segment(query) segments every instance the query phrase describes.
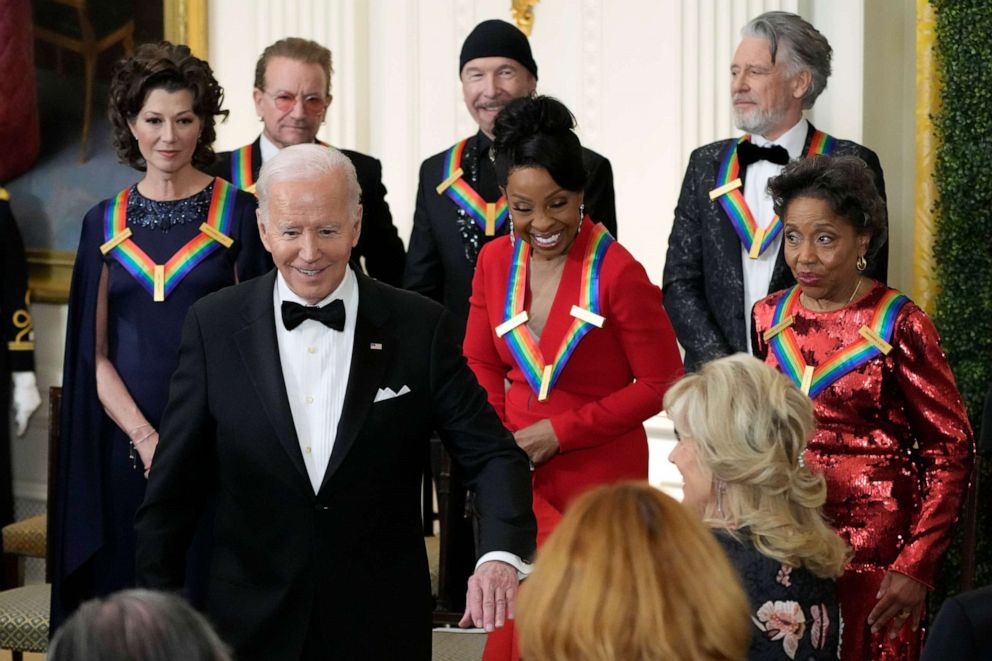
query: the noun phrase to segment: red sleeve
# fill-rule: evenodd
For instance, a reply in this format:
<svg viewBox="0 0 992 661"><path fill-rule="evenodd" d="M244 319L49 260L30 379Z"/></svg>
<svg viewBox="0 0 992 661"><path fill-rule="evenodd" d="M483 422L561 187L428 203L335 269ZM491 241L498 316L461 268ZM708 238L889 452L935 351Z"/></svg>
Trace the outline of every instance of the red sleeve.
<svg viewBox="0 0 992 661"><path fill-rule="evenodd" d="M635 381L608 395L579 407L551 416L550 420L563 452L597 445L634 429L661 410L663 397L668 387L683 374L682 363L671 324L662 306L662 291L650 282L643 267L630 257L615 277L611 279L604 294L607 313L607 322L618 336L625 358L633 373Z"/></svg>
<svg viewBox="0 0 992 661"><path fill-rule="evenodd" d="M499 416L504 425L513 430L508 424L505 408L505 381L509 368L500 357L495 345L496 340L494 331L489 322L486 293L486 263L491 252L486 245L480 254L474 275L469 314L463 348L463 352L471 369L487 393L488 400Z"/></svg>
<svg viewBox="0 0 992 661"><path fill-rule="evenodd" d="M890 568L933 587L937 564L950 543L952 531L966 493L973 465L974 443L972 431L952 373L939 343L939 336L930 319L921 310L913 309L900 324L897 342L896 376L917 447L913 455L920 472L920 504L913 517L909 539Z"/></svg>

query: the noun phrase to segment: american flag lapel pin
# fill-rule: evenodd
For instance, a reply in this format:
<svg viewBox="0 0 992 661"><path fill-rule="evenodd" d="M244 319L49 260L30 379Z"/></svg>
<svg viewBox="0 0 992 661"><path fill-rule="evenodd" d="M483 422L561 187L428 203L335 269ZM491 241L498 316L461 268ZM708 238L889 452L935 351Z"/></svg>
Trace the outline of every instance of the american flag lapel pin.
<svg viewBox="0 0 992 661"><path fill-rule="evenodd" d="M370 345L370 349L373 350L382 350L382 344L377 342L372 342Z"/></svg>

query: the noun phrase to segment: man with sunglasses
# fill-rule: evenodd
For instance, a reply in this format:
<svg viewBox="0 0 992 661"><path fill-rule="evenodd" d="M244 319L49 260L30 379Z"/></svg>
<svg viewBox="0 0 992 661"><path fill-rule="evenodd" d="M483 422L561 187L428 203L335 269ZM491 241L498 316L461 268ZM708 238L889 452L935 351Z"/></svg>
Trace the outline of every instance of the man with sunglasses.
<svg viewBox="0 0 992 661"><path fill-rule="evenodd" d="M252 143L233 151L220 153L211 173L229 180L240 188L253 192L262 163L270 159L282 148L297 144L320 142L316 137L333 97L331 93L332 56L330 50L315 42L301 38L289 37L276 42L265 49L256 64L253 96L256 113L263 123L262 134ZM352 256L355 265L361 267L371 276L392 285L399 286L402 278L405 257L403 244L394 225L385 199L386 191L381 179L382 165L377 159L354 151L341 149L355 167L362 192L363 218L361 236Z"/></svg>

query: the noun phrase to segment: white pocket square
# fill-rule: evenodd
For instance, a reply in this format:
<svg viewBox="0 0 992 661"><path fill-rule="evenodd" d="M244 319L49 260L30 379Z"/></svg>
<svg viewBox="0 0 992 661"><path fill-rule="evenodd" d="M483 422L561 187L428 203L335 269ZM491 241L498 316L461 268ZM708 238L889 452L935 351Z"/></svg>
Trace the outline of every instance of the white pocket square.
<svg viewBox="0 0 992 661"><path fill-rule="evenodd" d="M411 392L410 388L404 384L397 392L388 387L378 389L373 402L374 403L402 396Z"/></svg>

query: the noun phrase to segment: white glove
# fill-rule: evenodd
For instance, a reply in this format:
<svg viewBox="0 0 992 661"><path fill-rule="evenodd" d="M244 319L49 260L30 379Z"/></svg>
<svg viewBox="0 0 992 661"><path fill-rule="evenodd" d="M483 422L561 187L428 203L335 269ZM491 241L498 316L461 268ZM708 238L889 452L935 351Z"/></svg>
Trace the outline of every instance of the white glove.
<svg viewBox="0 0 992 661"><path fill-rule="evenodd" d="M41 399L38 389L34 372L26 371L12 373L13 392L12 396L16 427L16 433L18 437L24 436L28 422L31 416L41 403Z"/></svg>

